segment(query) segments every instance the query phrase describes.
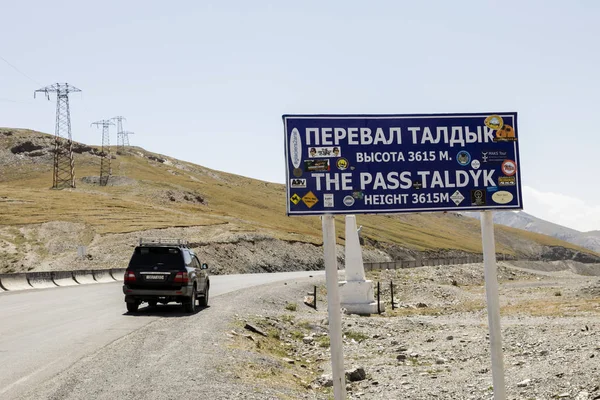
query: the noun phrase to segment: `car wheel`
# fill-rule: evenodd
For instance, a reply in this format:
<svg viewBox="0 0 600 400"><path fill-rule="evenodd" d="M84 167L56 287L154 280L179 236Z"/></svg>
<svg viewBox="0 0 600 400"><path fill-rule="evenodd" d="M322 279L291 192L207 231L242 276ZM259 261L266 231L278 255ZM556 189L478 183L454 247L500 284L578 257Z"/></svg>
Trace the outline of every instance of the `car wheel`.
<svg viewBox="0 0 600 400"><path fill-rule="evenodd" d="M150 307L156 307L157 305L157 301L149 301L148 303Z"/></svg>
<svg viewBox="0 0 600 400"><path fill-rule="evenodd" d="M191 298L183 303L183 305L185 312L190 313L195 313L197 295L196 288L195 286L193 289Z"/></svg>
<svg viewBox="0 0 600 400"><path fill-rule="evenodd" d="M139 302L128 302L126 303L128 312L134 313L132 312L137 312L139 307Z"/></svg>
<svg viewBox="0 0 600 400"><path fill-rule="evenodd" d="M205 307L208 305L209 295L209 289L207 286L204 296L199 298L199 304L201 307Z"/></svg>

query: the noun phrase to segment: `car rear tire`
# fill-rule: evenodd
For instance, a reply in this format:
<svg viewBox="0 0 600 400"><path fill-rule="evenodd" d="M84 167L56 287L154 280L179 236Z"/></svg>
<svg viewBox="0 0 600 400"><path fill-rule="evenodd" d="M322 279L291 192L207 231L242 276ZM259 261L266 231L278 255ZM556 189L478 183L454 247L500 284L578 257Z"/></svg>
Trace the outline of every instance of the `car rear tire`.
<svg viewBox="0 0 600 400"><path fill-rule="evenodd" d="M209 294L209 288L207 288L205 293L204 296L199 298L199 305L202 307L206 307L208 306Z"/></svg>
<svg viewBox="0 0 600 400"><path fill-rule="evenodd" d="M196 308L196 302L197 296L196 287L193 288L193 289L191 298L183 303L183 307L186 313L194 313Z"/></svg>
<svg viewBox="0 0 600 400"><path fill-rule="evenodd" d="M128 312L133 313L138 311L139 306L139 302L127 302L126 304Z"/></svg>

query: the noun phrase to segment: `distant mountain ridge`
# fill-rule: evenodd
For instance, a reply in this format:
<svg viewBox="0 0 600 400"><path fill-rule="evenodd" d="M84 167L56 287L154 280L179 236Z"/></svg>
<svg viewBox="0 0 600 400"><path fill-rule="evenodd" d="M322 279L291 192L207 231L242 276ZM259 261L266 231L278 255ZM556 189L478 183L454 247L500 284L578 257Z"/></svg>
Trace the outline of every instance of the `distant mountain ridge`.
<svg viewBox="0 0 600 400"><path fill-rule="evenodd" d="M567 242L578 245L597 252L600 251L600 230L596 230L587 232L582 232L538 218L522 211L517 212L507 211L494 212L494 222L498 224L542 234L554 237ZM479 218L479 213L475 212L466 212L462 214L474 218Z"/></svg>

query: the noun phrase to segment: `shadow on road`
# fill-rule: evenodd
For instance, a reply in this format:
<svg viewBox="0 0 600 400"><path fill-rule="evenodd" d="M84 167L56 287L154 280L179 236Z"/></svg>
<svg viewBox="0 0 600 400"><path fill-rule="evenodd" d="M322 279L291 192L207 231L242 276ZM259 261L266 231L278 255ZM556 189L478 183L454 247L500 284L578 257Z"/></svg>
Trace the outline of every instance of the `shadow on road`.
<svg viewBox="0 0 600 400"><path fill-rule="evenodd" d="M197 306L195 313L188 313L183 310L181 305L177 304L169 304L165 305L149 306L142 307L136 312L127 312L123 313L124 316L143 317L184 317L194 315L206 309L210 308L210 306L202 307Z"/></svg>

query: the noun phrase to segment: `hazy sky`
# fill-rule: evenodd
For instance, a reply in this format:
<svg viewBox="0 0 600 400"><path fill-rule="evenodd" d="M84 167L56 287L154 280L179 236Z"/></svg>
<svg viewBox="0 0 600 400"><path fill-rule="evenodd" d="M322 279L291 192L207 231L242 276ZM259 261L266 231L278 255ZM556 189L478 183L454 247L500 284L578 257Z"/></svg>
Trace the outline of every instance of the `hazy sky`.
<svg viewBox="0 0 600 400"><path fill-rule="evenodd" d="M33 90L57 82L69 82L84 91L71 97L73 140L99 145L101 132L89 123L117 115L126 115L125 129L135 131L131 144L211 168L284 184L283 113L408 113L518 111L525 212L580 230L600 230L600 123L598 117L600 110L600 2L595 0L551 1L270 1L56 1L7 1L2 5L0 56L24 73L26 77L0 59L0 126L30 128L53 134L55 107L41 97L33 101Z"/></svg>

